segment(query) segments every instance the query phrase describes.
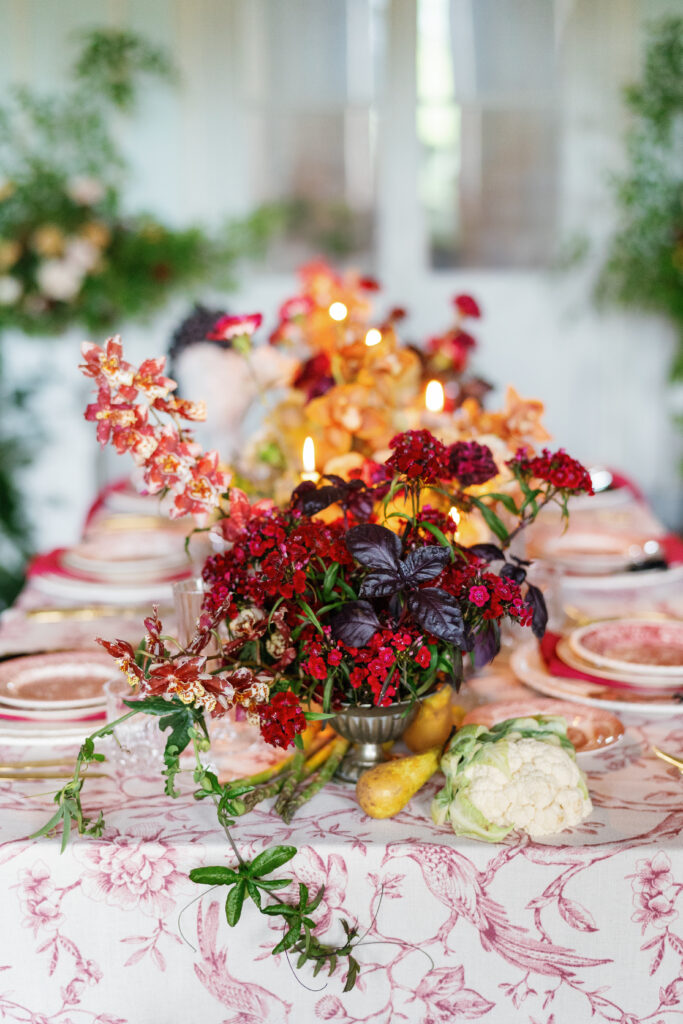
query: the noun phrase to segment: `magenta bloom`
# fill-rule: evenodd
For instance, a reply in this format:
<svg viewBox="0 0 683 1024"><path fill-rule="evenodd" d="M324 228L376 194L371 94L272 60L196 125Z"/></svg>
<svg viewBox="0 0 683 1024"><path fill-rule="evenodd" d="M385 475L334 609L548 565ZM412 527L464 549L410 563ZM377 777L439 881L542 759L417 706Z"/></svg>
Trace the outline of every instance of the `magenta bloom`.
<svg viewBox="0 0 683 1024"><path fill-rule="evenodd" d="M486 587L482 585L474 585L469 589L468 598L470 602L480 608L488 603L490 595Z"/></svg>

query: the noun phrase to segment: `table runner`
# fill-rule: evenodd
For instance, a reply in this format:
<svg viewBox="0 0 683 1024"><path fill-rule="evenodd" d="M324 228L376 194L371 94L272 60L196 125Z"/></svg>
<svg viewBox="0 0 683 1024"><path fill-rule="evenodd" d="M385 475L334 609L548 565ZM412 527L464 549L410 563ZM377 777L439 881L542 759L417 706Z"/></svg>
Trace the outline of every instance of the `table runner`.
<svg viewBox="0 0 683 1024"><path fill-rule="evenodd" d="M219 890L207 891L188 882L187 871L195 865L231 862L227 843L215 824L213 809L186 794L174 801L161 795L158 777L92 779L86 787L86 807L104 806L108 827L102 840L78 839L60 856L58 839L33 841L25 838L49 813L48 783L0 784L0 879L4 923L0 935L0 1012L5 1020L49 1024L172 1024L176 1021L289 1024L317 1021L440 1024L462 1019L501 1024L566 1024L589 1020L635 1024L679 1021L683 974L683 918L679 917L683 884L683 781L649 753L653 741L672 752L683 750L683 717L659 723L630 715L626 737L613 748L583 759L596 809L577 830L542 842L516 837L499 846L460 839L429 821L429 802L436 786L426 787L396 819L374 822L359 811L351 788L335 784L312 800L287 827L264 805L239 822L234 831L244 853L252 856L274 842L293 842L301 850L292 863L296 876L313 888L325 883L323 926L345 916L368 934L356 953L362 968L357 990L344 995L341 972L328 979L294 971L284 955L273 959L268 952L280 937L277 925L248 910L235 931L226 923Z"/></svg>

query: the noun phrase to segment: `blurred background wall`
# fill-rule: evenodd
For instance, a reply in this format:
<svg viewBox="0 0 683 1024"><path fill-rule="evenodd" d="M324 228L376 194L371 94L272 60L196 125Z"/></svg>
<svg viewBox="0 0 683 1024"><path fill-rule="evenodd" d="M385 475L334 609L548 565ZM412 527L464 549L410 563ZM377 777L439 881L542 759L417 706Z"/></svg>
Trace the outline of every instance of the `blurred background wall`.
<svg viewBox="0 0 683 1024"><path fill-rule="evenodd" d="M179 225L195 220L210 225L274 200L301 199L302 228L271 244L266 262L244 268L237 291L222 295L197 289L195 296L244 313L260 309L269 319L293 287L295 265L324 249L378 277L385 287L383 301L408 308L407 334L418 341L448 325L450 297L458 290L475 295L485 311L475 368L503 389L509 381L524 395L543 397L554 439L588 463L605 462L632 474L670 526L681 525L680 440L671 419L677 392L666 383L674 329L662 319L596 308L591 295L615 219L609 175L623 166L626 119L620 88L640 74L644 26L650 20L681 9L677 0L217 0L0 0L0 89L19 82L49 91L60 87L73 50L72 31L88 26L131 28L165 47L179 65L183 83L173 90L150 86L135 120L116 127L133 169L126 201ZM79 330L57 338L5 337L6 373L12 381L37 376L42 384L33 405L43 424L44 450L25 475L39 547L76 540L89 499L113 468L99 461L91 428L81 420L88 387L76 371ZM151 324L120 324L132 360L163 352L189 301L178 297Z"/></svg>

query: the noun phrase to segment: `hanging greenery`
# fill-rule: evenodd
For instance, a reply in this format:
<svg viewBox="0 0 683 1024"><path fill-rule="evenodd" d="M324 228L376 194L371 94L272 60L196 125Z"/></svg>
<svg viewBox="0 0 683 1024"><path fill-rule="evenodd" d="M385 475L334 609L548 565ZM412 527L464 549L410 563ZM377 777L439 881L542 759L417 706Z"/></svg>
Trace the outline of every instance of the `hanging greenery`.
<svg viewBox="0 0 683 1024"><path fill-rule="evenodd" d="M153 77L171 83L177 76L167 55L132 33L95 30L81 35L81 47L63 94L45 96L26 88L15 88L0 109L0 328L14 327L28 333L53 334L79 322L95 333L163 306L172 291L197 283L229 286L237 259L261 250L278 218L276 209L263 208L239 223L232 223L211 234L196 225L176 230L150 214L126 212L121 201L127 167L112 131L114 116L133 112L143 78Z"/></svg>
<svg viewBox="0 0 683 1024"><path fill-rule="evenodd" d="M626 172L614 181L619 222L598 286L599 297L662 314L676 324L678 343L671 371L672 380L683 380L683 17L669 17L650 26L642 82L625 90L625 100L633 118L626 139L628 163Z"/></svg>

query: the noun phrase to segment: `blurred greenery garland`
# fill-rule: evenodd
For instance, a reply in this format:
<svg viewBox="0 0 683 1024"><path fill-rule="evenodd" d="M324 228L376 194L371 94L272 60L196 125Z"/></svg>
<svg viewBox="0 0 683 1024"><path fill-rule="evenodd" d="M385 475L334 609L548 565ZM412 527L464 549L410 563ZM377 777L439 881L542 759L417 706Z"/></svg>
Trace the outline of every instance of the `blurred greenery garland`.
<svg viewBox="0 0 683 1024"><path fill-rule="evenodd" d="M197 225L175 230L149 214L125 212L121 201L127 169L114 133L121 116L133 113L142 83L152 78L172 84L178 76L167 54L131 32L93 30L79 34L79 51L70 72L68 84L62 93L45 95L17 86L0 106L0 330L14 328L28 334L54 335L77 323L98 335L128 319L146 316L165 303L172 292L195 284L229 286L236 262L244 256L260 254L281 217L276 207L262 207L244 220L227 224L210 234ZM20 393L9 390L3 377L0 355L0 607L11 602L22 583L21 570L31 543L16 481L17 470L28 461L28 444L17 441L16 410L20 409Z"/></svg>
<svg viewBox="0 0 683 1024"><path fill-rule="evenodd" d="M171 291L194 283L228 285L237 259L260 252L271 232L277 212L263 207L249 217L210 234L198 226L176 229L145 213L128 214L122 208L121 187L125 180L125 163L112 131L118 114L133 112L142 79L150 76L169 82L178 77L166 54L132 33L96 30L81 34L81 47L64 94L44 96L26 88L15 88L0 111L0 328L14 327L30 333L53 334L79 322L95 333L133 317L144 316L165 303Z"/></svg>
<svg viewBox="0 0 683 1024"><path fill-rule="evenodd" d="M599 297L663 314L677 326L678 342L671 370L672 380L683 380L683 17L668 17L650 26L642 82L625 90L625 99L633 118L626 137L628 168L624 175L615 179L616 199L619 222L598 286Z"/></svg>

